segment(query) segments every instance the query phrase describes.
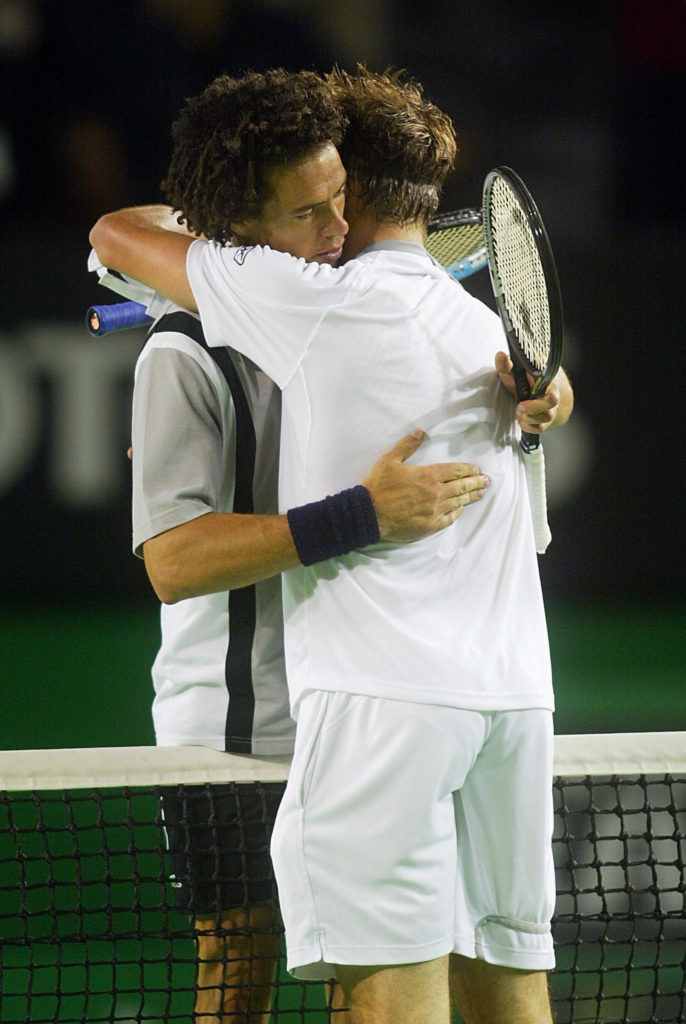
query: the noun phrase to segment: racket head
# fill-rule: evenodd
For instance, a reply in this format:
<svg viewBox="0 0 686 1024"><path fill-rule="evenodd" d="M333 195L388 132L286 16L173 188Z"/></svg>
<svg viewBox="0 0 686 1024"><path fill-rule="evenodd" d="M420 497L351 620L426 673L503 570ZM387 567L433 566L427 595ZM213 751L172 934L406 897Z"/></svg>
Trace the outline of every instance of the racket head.
<svg viewBox="0 0 686 1024"><path fill-rule="evenodd" d="M559 280L551 246L539 212L530 193L519 176L508 167L498 167L488 173L483 186L483 225L491 280L496 304L505 329L513 363L533 377L534 385L527 385L530 397L543 393L556 375L561 362L563 342L563 316Z"/></svg>
<svg viewBox="0 0 686 1024"><path fill-rule="evenodd" d="M472 275L487 265L487 256L483 233L482 215L480 210L473 208L466 208L443 213L431 219L429 223L426 247L431 256L456 280L461 280Z"/></svg>

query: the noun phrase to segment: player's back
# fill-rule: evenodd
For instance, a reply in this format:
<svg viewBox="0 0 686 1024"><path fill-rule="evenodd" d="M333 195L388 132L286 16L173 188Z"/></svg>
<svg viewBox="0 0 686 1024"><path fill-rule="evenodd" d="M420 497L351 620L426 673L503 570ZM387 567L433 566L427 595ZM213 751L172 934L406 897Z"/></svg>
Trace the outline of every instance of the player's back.
<svg viewBox="0 0 686 1024"><path fill-rule="evenodd" d="M453 460L473 463L492 480L484 498L445 531L409 546L380 545L320 564L291 570L284 577L287 670L293 702L312 687L484 709L551 706L550 672L544 652L532 677L528 650L545 650L545 626L524 473L515 433L514 403L499 383L493 361L504 340L498 318L431 263L420 247L400 244L388 250L379 246L337 271L259 249L250 251L239 266L231 251L208 256L209 265L196 275L189 257L189 276L212 343L230 335L284 390L279 504L282 510L359 482L378 456L406 432L421 426L429 437L416 458L425 462Z"/></svg>
<svg viewBox="0 0 686 1024"><path fill-rule="evenodd" d="M299 410L288 418L297 440L288 447L289 462L282 464L282 502L288 505L359 481L370 464L400 436L420 426L428 438L413 462L462 461L476 464L492 481L482 501L466 509L455 525L418 543L403 546L381 545L322 565L288 572L285 584L287 662L293 689L340 688L383 696L490 709L550 701L550 682L545 656L539 676L532 679L527 651L545 646L545 632L525 481L515 433L513 399L500 385L493 362L504 341L498 317L439 272L427 274L411 254L376 252L363 258L376 285L353 302L331 309L321 323L296 376L283 397L287 406L291 390Z"/></svg>

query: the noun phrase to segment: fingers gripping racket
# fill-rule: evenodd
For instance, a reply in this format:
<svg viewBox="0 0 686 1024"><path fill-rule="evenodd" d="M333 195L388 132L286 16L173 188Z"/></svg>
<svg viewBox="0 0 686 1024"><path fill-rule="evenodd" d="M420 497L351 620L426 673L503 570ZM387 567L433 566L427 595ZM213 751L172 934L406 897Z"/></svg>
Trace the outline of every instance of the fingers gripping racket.
<svg viewBox="0 0 686 1024"><path fill-rule="evenodd" d="M562 304L558 277L550 244L538 210L526 186L510 168L498 167L486 176L483 191L483 226L490 274L496 305L507 337L518 400L523 401L543 394L557 373L561 362L563 342ZM551 539L547 519L544 457L539 435L523 432L521 442L525 463L537 551L542 554Z"/></svg>

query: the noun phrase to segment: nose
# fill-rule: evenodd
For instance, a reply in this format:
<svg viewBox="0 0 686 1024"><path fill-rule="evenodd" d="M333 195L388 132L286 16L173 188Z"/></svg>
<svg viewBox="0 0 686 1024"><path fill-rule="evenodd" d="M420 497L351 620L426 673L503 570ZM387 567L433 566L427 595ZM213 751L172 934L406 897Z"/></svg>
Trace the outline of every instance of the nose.
<svg viewBox="0 0 686 1024"><path fill-rule="evenodd" d="M337 204L333 203L330 208L329 215L322 230L323 235L328 238L338 236L345 236L348 231L348 224L343 216L342 207L340 210Z"/></svg>

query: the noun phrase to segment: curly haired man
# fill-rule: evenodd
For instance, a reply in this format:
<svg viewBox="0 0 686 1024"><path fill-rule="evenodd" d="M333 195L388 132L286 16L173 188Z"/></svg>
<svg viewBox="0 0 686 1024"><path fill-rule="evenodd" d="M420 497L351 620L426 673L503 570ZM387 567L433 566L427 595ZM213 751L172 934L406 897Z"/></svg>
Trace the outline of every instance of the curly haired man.
<svg viewBox="0 0 686 1024"><path fill-rule="evenodd" d="M452 126L414 83L361 70L355 75L335 72L328 82L350 123L341 147L351 171L346 213L352 223L344 268L306 263L267 248L235 249L162 232L135 210L107 216L96 224L90 239L107 261L199 311L210 347L233 344L257 361L282 390L281 507L300 509L289 521L302 563L283 574L286 652L291 707L297 720L295 758L275 827L272 849L286 929L289 969L300 978L327 978L333 969L350 999L353 1024L449 1024L449 963L453 959L453 990L469 1024L550 1024L546 972L554 963L549 924L554 894L551 849L552 687L543 607L516 421L538 432L563 423L572 411L572 393L563 371L541 402L516 406L498 381L509 376L499 320L432 264L423 247L426 227L456 153ZM469 516L416 545L381 544L320 561L309 518L316 494L353 483L371 454L416 420L427 434L417 460L476 457L493 482ZM339 180L335 153L325 146L308 161L273 174L274 201L292 216L310 218L330 199ZM315 168L321 199L295 206L300 181ZM198 163L181 173L190 180L196 173L207 181L209 168ZM248 233L260 216L237 225ZM532 673L529 650L540 654Z"/></svg>

